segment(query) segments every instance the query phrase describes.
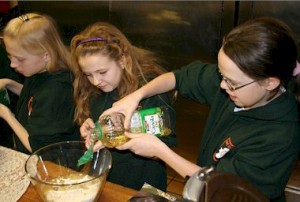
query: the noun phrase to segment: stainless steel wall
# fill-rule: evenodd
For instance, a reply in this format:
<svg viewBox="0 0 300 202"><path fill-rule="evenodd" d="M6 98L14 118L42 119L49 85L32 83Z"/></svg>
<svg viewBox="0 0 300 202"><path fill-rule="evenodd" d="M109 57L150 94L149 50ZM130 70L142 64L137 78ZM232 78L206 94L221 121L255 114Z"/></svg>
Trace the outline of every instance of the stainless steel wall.
<svg viewBox="0 0 300 202"><path fill-rule="evenodd" d="M272 2L268 1L56 1L19 1L20 13L35 11L49 14L56 19L63 35L66 44L68 44L73 36L87 25L96 21L106 21L113 24L123 31L126 36L136 45L156 52L165 62L165 67L171 70L179 67L187 63L196 59L204 60L210 62L216 62L216 57L222 38L233 26L251 18L261 16L272 16L283 20L290 25L297 34L299 42L300 36L300 2L294 1L276 1Z"/></svg>

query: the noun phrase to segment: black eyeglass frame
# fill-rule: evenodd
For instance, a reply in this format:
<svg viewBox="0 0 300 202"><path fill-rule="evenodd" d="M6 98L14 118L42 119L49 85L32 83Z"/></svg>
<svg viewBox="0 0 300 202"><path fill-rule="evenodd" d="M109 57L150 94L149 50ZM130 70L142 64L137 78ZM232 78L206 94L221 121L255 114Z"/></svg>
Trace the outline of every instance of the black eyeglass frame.
<svg viewBox="0 0 300 202"><path fill-rule="evenodd" d="M242 88L247 86L255 82L257 82L257 80L254 80L250 82L236 87L232 86L232 84L230 84L230 82L224 77L220 71L219 72L222 78L222 80L224 80L227 86L230 91L235 91Z"/></svg>

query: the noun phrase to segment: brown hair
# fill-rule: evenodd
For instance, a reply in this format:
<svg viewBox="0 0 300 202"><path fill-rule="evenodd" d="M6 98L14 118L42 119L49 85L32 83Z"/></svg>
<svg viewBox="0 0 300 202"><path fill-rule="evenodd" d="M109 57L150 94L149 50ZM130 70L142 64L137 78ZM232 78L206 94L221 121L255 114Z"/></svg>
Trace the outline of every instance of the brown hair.
<svg viewBox="0 0 300 202"><path fill-rule="evenodd" d="M133 46L125 36L121 32L121 31L111 24L103 22L98 22L89 26L79 34L73 37L71 44L72 65L75 77L74 84L74 97L77 107L75 115L75 121L81 125L86 118L90 117L89 102L89 98L91 94L101 93L100 90L91 84L82 72L78 63L78 59L87 55L100 54L107 56L111 59L117 61L123 58L125 59L124 70L119 86L118 85L119 99L133 92L150 80L163 73L166 72L163 68L159 66L157 59L153 53L144 49Z"/></svg>
<svg viewBox="0 0 300 202"><path fill-rule="evenodd" d="M294 34L285 23L277 19L266 17L261 17L246 22L233 29L228 35L224 37L222 47L225 54L246 74L250 77L256 80L261 80L270 77L276 77L280 79L281 85L287 87L293 76L293 71L296 66L296 63L298 55L297 46L294 38ZM299 93L296 89L298 95L295 97L299 97Z"/></svg>

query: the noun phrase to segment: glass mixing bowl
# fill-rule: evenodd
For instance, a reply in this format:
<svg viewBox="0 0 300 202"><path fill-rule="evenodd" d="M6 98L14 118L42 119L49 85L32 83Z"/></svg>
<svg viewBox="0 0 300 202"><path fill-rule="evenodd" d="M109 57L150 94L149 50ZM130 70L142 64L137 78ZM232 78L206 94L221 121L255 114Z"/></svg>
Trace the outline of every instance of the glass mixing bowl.
<svg viewBox="0 0 300 202"><path fill-rule="evenodd" d="M110 151L104 148L94 153L93 154L93 161L77 167L78 160L87 150L83 141L68 141L66 142L62 142L49 145L38 150L30 155L26 162L25 167L26 172L35 188L43 200L48 202L65 202L69 201L76 202L88 202L97 201L102 191L112 164L112 157Z"/></svg>

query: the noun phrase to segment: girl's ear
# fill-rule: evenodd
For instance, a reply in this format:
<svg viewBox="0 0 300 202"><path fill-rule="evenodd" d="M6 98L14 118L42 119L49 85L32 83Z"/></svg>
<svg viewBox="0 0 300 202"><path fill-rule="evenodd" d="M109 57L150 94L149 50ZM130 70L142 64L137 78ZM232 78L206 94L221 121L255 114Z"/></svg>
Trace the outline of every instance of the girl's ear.
<svg viewBox="0 0 300 202"><path fill-rule="evenodd" d="M279 81L281 80L276 77L269 77L269 78L265 80L265 85L266 89L271 91L272 90L276 89L280 84L281 82Z"/></svg>
<svg viewBox="0 0 300 202"><path fill-rule="evenodd" d="M50 56L47 51L45 54L44 52L43 58L47 64L50 60Z"/></svg>
<svg viewBox="0 0 300 202"><path fill-rule="evenodd" d="M119 61L119 63L122 69L125 69L126 61L126 59L124 55L123 55Z"/></svg>

